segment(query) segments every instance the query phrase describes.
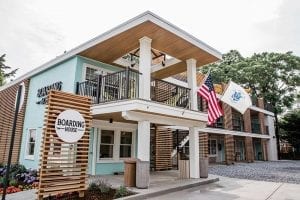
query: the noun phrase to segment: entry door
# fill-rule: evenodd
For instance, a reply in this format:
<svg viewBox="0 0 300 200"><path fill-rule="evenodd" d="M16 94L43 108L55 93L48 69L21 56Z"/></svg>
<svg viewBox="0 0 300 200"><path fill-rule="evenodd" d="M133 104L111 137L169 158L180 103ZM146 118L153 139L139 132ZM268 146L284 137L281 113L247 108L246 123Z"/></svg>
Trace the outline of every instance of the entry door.
<svg viewBox="0 0 300 200"><path fill-rule="evenodd" d="M225 150L224 139L220 139L218 142L218 147L217 145L218 150L217 148L218 153L217 162L224 162L225 160Z"/></svg>
<svg viewBox="0 0 300 200"><path fill-rule="evenodd" d="M245 152L244 148L245 150L244 141L242 140L236 140L236 151L235 149L236 153L236 157L237 161L240 161L245 160Z"/></svg>
<svg viewBox="0 0 300 200"><path fill-rule="evenodd" d="M254 146L255 160L263 160L263 156L262 151L261 141L254 141L253 144Z"/></svg>

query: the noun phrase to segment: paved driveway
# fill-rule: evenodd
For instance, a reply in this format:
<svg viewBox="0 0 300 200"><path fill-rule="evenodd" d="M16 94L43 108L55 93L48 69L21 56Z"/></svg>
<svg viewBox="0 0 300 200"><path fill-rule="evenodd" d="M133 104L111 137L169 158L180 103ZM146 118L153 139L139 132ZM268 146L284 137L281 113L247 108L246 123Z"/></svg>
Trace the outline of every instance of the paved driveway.
<svg viewBox="0 0 300 200"><path fill-rule="evenodd" d="M191 200L249 200L300 200L300 184L279 183L251 180L239 179L224 177L220 177L220 181L212 184L204 185L173 193L168 194L153 198L148 199L155 200L174 200L178 199Z"/></svg>
<svg viewBox="0 0 300 200"><path fill-rule="evenodd" d="M252 180L256 180L276 182L293 183L300 184L300 161L279 161L273 162L269 161L269 162L258 161L253 163L237 163L233 165L225 166L227 165L211 165L209 168L209 173L222 176L234 178L239 178ZM300 193L299 198L300 200Z"/></svg>

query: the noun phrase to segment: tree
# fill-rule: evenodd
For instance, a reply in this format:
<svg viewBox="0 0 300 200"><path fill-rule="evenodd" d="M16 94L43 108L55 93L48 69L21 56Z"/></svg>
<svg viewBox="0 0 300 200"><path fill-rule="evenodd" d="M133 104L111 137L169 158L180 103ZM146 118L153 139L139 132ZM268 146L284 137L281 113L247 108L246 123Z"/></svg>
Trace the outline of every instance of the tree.
<svg viewBox="0 0 300 200"><path fill-rule="evenodd" d="M231 80L247 88L251 88L252 96L264 98L265 102L269 104L274 109L276 128L276 134L278 147L279 149L279 138L278 119L278 115L282 113L285 108L289 108L298 97L299 99L299 93L297 93L297 88L300 84L300 57L293 55L292 52L282 53L272 53L266 52L252 55L251 57L244 58L237 50L231 50L231 51L223 55L223 60L216 63L204 66L200 71L204 73L211 69L212 78L218 82L224 82L226 83Z"/></svg>
<svg viewBox="0 0 300 200"><path fill-rule="evenodd" d="M279 122L280 132L280 139L288 141L296 150L298 152L300 152L300 110L298 109L291 111L286 114L281 118Z"/></svg>
<svg viewBox="0 0 300 200"><path fill-rule="evenodd" d="M10 72L6 72L4 71L9 70L12 68L8 66L7 66L4 64L5 60L5 56L7 55L3 54L0 58L0 86L3 86L5 84L5 80L7 79L15 76L16 72L19 69L11 70Z"/></svg>

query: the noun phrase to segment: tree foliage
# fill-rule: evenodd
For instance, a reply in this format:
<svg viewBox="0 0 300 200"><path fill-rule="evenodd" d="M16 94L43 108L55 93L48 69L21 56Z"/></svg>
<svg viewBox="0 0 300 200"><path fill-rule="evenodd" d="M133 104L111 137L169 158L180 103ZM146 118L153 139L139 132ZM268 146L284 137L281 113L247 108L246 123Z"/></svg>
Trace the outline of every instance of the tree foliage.
<svg viewBox="0 0 300 200"><path fill-rule="evenodd" d="M0 86L4 85L5 84L5 80L9 78L14 77L15 74L18 69L12 70L10 69L12 68L4 64L5 62L5 56L7 55L3 54L4 55L0 56ZM12 71L7 72L5 71L10 70Z"/></svg>
<svg viewBox="0 0 300 200"><path fill-rule="evenodd" d="M223 55L223 60L216 63L204 66L201 70L204 74L211 68L211 74L213 78L214 82L224 82L226 83L231 80L243 86L251 89L253 95L257 97L263 97L274 109L275 114L281 114L284 107L290 107L299 95L296 88L300 85L300 79L299 75L300 67L300 58L292 54L292 52L282 53L270 53L266 52L262 53L256 53L249 57L243 57L237 50L231 50L231 51Z"/></svg>
<svg viewBox="0 0 300 200"><path fill-rule="evenodd" d="M283 116L284 117L280 119L279 126L281 131L280 132L280 138L289 142L294 148L299 149L300 149L300 110L298 109L289 112Z"/></svg>

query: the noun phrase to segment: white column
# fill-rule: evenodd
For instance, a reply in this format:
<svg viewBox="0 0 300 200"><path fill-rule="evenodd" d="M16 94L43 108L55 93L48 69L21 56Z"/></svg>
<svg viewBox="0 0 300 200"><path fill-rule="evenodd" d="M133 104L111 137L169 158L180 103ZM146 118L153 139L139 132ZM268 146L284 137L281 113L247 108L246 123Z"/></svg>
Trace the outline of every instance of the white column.
<svg viewBox="0 0 300 200"><path fill-rule="evenodd" d="M150 100L150 93L151 73L151 64L152 60L151 51L151 39L147 37L144 37L139 40L140 44L140 48L139 67L139 72L141 72L143 74L139 76L139 96L140 98Z"/></svg>
<svg viewBox="0 0 300 200"><path fill-rule="evenodd" d="M196 60L194 59L189 59L186 61L187 65L187 76L188 86L191 90L191 99L190 97L191 104L191 108L192 110L196 110L198 109L197 100L197 85L196 72L197 74L196 67Z"/></svg>
<svg viewBox="0 0 300 200"><path fill-rule="evenodd" d="M267 116L266 119L267 124L269 131L270 138L267 142L267 148L268 160L270 161L274 161L278 160L277 151L277 145L275 133L274 118L275 117Z"/></svg>
<svg viewBox="0 0 300 200"><path fill-rule="evenodd" d="M139 121L138 123L138 127L137 150L137 158L141 160L142 161L150 161L150 122L148 121Z"/></svg>
<svg viewBox="0 0 300 200"><path fill-rule="evenodd" d="M200 174L199 157L199 134L195 127L190 127L189 130L189 151L190 169L190 178L200 178Z"/></svg>

